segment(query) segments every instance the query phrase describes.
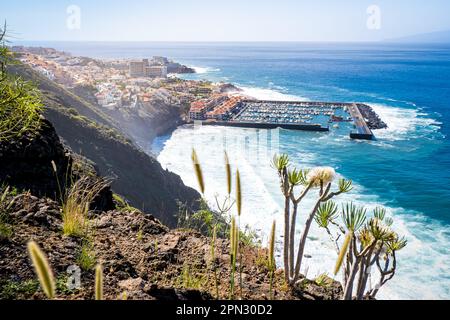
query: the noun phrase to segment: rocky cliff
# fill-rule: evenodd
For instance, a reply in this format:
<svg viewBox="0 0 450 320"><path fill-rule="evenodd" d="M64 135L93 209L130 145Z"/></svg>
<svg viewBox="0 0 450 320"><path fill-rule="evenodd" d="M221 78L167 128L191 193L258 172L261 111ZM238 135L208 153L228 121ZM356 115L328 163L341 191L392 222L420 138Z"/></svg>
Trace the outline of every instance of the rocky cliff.
<svg viewBox="0 0 450 320"><path fill-rule="evenodd" d="M139 102L135 109L122 108L111 110L102 107L97 104L97 100L95 96L96 89L89 86L76 86L70 90L74 94L90 104L94 109L99 110L113 121L114 125L123 133L128 136L145 151L150 152L151 141L158 136L163 135L173 130L185 122L184 120L187 114L188 106L177 104L172 104L160 99L155 98L147 102Z"/></svg>
<svg viewBox="0 0 450 320"><path fill-rule="evenodd" d="M67 151L60 142L59 138L51 125L48 121L43 119L40 131L37 134L28 132L19 139L12 141L4 141L0 142L0 180L2 182L22 190L28 190L38 196L46 196L54 198L58 197L58 187L57 178L64 183L66 170L71 171L72 165L72 159ZM54 172L52 166L52 160L57 168L57 173Z"/></svg>
<svg viewBox="0 0 450 320"><path fill-rule="evenodd" d="M180 125L184 123L183 116L183 110L181 110L180 106L173 105L158 99L155 99L150 102L144 103L140 103L137 110L124 109L108 111L108 115L120 124L120 128L122 132L126 132L143 150L150 152L151 141L158 136L163 135L174 130Z"/></svg>
<svg viewBox="0 0 450 320"><path fill-rule="evenodd" d="M194 190L185 186L180 177L163 169L156 159L148 155L135 146L131 141L119 131L117 123L110 117L83 100L25 66L18 66L11 70L25 79L34 81L42 92L45 109L45 116L54 126L57 133L74 152L80 154L93 162L98 173L113 180L112 187L115 192L125 197L134 207L148 210L155 213L155 216L168 226L175 227L177 220L175 216L178 212L180 202L193 210L198 209L198 200L201 196Z"/></svg>

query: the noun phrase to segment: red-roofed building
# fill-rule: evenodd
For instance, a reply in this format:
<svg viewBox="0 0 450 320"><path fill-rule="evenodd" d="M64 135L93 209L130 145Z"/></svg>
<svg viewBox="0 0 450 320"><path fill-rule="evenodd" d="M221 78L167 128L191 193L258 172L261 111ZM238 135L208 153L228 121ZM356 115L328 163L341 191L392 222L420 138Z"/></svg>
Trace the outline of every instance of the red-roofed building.
<svg viewBox="0 0 450 320"><path fill-rule="evenodd" d="M190 120L204 120L209 119L224 120L228 119L231 114L240 104L244 97L236 96L231 97L225 94L215 94L209 99L204 99L193 102L191 105L190 113L189 114Z"/></svg>
<svg viewBox="0 0 450 320"><path fill-rule="evenodd" d="M209 119L221 120L227 120L236 108L239 107L243 99L244 98L239 96L235 96L228 99L213 110L208 112L205 116Z"/></svg>
<svg viewBox="0 0 450 320"><path fill-rule="evenodd" d="M191 107L190 109L189 116L190 120L204 120L206 112L209 110L207 102L209 101L205 100L199 100L191 103Z"/></svg>

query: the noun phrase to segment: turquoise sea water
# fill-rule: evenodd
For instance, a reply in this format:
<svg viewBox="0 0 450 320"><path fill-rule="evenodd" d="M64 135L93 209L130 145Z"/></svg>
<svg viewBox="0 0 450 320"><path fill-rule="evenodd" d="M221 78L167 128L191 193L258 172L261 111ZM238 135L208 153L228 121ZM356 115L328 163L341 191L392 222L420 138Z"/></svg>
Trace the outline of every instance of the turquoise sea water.
<svg viewBox="0 0 450 320"><path fill-rule="evenodd" d="M340 201L352 201L371 208L379 204L386 206L396 222L395 228L409 239L409 246L400 254L398 275L381 293L382 298L450 299L450 143L449 139L450 103L450 45L340 44L273 44L267 43L205 44L131 43L127 44L101 43L80 44L72 43L45 44L80 55L105 58L140 58L156 55L163 55L197 68L198 73L185 78L232 82L244 89L245 93L261 99L298 99L352 102L356 101L370 104L390 127L386 130L375 130L377 140L372 142L350 141L346 130L335 130L328 134L318 133L207 127L195 128L188 126L180 128L169 136L157 139L153 146L162 165L181 175L186 184L196 187L196 182L191 170L190 155L192 147L196 148L204 165L208 198L213 204L214 194L224 192L223 149L227 149L236 167L238 163L244 179L244 222L265 235L272 220L281 218L282 199L279 194L277 178L269 164L272 151L287 152L297 165L302 167L331 166L341 175L354 181L356 189ZM304 270L310 277L325 272L331 273L336 254L326 235L314 227L306 251L313 256L307 262ZM266 151L267 141L273 148Z"/></svg>

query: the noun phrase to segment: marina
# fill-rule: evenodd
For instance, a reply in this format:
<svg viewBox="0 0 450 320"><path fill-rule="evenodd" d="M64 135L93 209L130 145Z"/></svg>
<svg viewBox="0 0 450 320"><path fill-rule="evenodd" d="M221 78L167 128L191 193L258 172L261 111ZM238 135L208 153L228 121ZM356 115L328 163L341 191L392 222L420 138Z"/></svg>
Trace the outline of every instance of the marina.
<svg viewBox="0 0 450 320"><path fill-rule="evenodd" d="M326 132L339 129L343 126L349 129L349 134L351 139L362 140L373 140L375 137L370 127L371 119L365 118L359 108L364 107L365 113L372 108L366 105L353 103L329 102L270 101L250 100L233 98L232 104L229 103L225 113L222 113L220 117L209 117L205 119L192 119L195 120L201 120L203 125L274 129L279 128L291 130ZM371 118L380 120L377 115L372 111Z"/></svg>

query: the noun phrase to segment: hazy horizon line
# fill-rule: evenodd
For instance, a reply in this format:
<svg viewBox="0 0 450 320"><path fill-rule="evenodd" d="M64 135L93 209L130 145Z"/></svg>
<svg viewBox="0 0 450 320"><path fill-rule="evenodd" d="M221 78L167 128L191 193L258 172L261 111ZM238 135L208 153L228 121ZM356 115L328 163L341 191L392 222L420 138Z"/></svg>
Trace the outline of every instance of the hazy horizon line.
<svg viewBox="0 0 450 320"><path fill-rule="evenodd" d="M329 41L319 40L315 41L309 40L300 40L296 41L292 40L268 40L260 41L253 40L219 41L211 40L193 41L171 40L21 40L9 41L9 45L19 45L29 43L89 43L132 43L136 44L141 43L158 43L165 44L163 43L192 44L244 44L248 43L259 44L269 43L274 44L297 44L301 43L308 44L405 44L427 44L429 45L450 44L450 41L437 41L433 42L421 41L413 42L415 41L407 42L398 39L386 39L382 40L374 40L360 41L356 40L340 41Z"/></svg>
<svg viewBox="0 0 450 320"><path fill-rule="evenodd" d="M25 39L17 39L17 37L11 36L10 43L19 42L48 42L85 43L343 43L341 44L348 43L384 43L382 42L391 43L406 43L404 40L409 38L433 35L443 33L450 33L450 29L440 30L430 32L407 35L401 37L369 40L82 40L84 39L76 40L46 39L33 40ZM429 43L438 44L449 44L448 39L443 41L438 41L426 42L428 41L406 42L413 44Z"/></svg>

